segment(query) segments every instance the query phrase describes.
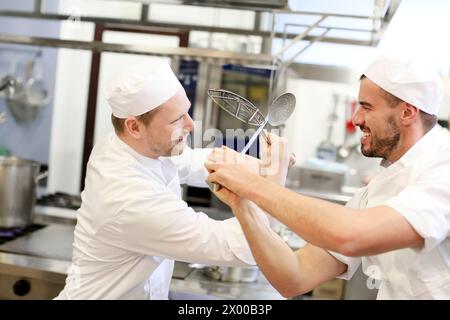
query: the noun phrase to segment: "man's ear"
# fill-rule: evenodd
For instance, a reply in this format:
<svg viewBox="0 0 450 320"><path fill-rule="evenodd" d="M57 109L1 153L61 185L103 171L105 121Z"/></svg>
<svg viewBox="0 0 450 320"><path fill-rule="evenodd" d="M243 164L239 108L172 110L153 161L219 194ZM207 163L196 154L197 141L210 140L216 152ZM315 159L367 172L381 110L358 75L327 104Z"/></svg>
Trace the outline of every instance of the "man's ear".
<svg viewBox="0 0 450 320"><path fill-rule="evenodd" d="M124 125L125 131L127 131L133 138L137 139L141 138L141 123L134 117L130 117L125 120Z"/></svg>
<svg viewBox="0 0 450 320"><path fill-rule="evenodd" d="M402 111L402 116L401 120L404 125L408 126L414 123L419 116L420 112L420 110L416 107L406 102L404 102L404 107Z"/></svg>

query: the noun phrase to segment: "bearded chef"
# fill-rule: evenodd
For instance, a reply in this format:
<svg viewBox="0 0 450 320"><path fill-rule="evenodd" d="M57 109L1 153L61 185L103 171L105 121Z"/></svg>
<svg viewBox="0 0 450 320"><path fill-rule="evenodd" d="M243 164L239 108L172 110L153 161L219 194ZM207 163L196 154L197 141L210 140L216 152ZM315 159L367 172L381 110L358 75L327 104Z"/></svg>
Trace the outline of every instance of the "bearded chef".
<svg viewBox="0 0 450 320"><path fill-rule="evenodd" d="M285 296L298 295L310 291L319 285L336 277L350 279L361 264L365 274L370 277L367 286L372 289L379 288L378 299L450 299L450 139L436 125L438 113L442 98L442 82L437 74L414 59L405 59L385 53L372 62L360 78L359 107L352 120L362 131L361 150L365 156L381 158L379 173L372 178L368 185L357 191L346 207L301 195L276 185L246 170L244 165L225 162L220 159L232 159L230 150L216 149L210 156L209 170L214 171L208 179L224 186L216 194L231 206L242 225L259 266L271 283ZM275 234L260 222L254 208L243 207L242 197L251 200L310 243L295 253ZM282 140L273 138L272 144L285 144Z"/></svg>
<svg viewBox="0 0 450 320"><path fill-rule="evenodd" d="M106 98L112 110L112 121L115 131L95 146L89 159L81 207L78 211L75 231L72 264L66 280L66 284L58 299L167 299L175 260L231 266L247 266L255 263L238 221L234 218L222 221L213 220L201 212L196 212L181 199L180 182L195 186L206 186L205 181L207 174L203 164L211 150L186 148L186 136L195 126L188 112L191 105L184 90L168 64L157 61L134 66L110 81L106 88ZM267 217L262 217L267 224Z"/></svg>

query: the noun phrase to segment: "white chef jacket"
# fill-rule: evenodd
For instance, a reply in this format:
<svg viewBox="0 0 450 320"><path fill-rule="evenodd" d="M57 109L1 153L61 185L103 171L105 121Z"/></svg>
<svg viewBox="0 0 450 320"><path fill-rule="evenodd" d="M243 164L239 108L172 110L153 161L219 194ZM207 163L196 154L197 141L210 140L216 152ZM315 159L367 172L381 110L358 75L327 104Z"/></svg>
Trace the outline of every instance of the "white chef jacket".
<svg viewBox="0 0 450 320"><path fill-rule="evenodd" d="M204 187L207 173L204 167L204 162L210 150L186 148L182 155L176 157L153 159L142 156L118 138L115 134L111 133L100 143L95 146L90 157L87 169L85 189L82 193L82 206L77 212L77 224L75 228L72 264L68 273L65 287L56 299L167 299L174 263L173 259L188 262L234 266L243 266L255 263L238 221L234 218L223 221L217 221L200 212L194 212L181 198L180 182Z"/></svg>
<svg viewBox="0 0 450 320"><path fill-rule="evenodd" d="M350 200L347 206L360 209L369 208L382 205L391 207L401 214L424 239L424 246L420 248L409 248L392 251L377 255L359 258L350 258L333 252L329 252L348 266L347 271L339 278L350 279L361 263L365 274L369 277L367 284L369 288L379 287L377 299L450 299L450 141L448 133L444 134L436 125L396 162L386 167L382 167L380 172Z"/></svg>

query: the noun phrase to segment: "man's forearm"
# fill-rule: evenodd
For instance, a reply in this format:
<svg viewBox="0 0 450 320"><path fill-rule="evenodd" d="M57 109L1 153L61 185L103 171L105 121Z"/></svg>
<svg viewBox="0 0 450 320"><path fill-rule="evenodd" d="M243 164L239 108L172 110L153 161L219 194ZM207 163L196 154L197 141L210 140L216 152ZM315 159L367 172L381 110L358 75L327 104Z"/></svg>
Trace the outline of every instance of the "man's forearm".
<svg viewBox="0 0 450 320"><path fill-rule="evenodd" d="M241 196L250 200L257 204L260 208L267 212L284 224L307 241L315 245L336 251L340 251L342 243L351 237L352 227L351 223L356 216L354 210L332 203L300 195L263 178L259 177L249 183L249 187L242 191Z"/></svg>
<svg viewBox="0 0 450 320"><path fill-rule="evenodd" d="M246 207L233 210L241 225L254 257L261 270L274 287L284 295L289 295L293 292L297 292L302 283L300 267L299 262L295 254L283 240L274 232L270 228L262 219L264 214L260 209L255 206L244 206Z"/></svg>

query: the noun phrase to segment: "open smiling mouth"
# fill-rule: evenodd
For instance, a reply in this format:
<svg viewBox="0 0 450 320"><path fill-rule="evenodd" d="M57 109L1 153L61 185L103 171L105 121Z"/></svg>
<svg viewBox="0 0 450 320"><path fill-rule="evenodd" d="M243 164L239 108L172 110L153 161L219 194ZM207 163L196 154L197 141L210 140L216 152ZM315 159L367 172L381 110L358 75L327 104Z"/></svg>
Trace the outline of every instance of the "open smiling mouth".
<svg viewBox="0 0 450 320"><path fill-rule="evenodd" d="M363 131L362 134L361 140L361 144L365 144L366 143L370 140L371 136L371 135L369 131Z"/></svg>

